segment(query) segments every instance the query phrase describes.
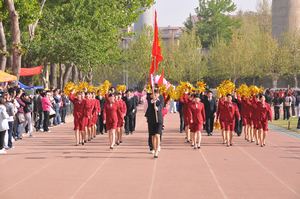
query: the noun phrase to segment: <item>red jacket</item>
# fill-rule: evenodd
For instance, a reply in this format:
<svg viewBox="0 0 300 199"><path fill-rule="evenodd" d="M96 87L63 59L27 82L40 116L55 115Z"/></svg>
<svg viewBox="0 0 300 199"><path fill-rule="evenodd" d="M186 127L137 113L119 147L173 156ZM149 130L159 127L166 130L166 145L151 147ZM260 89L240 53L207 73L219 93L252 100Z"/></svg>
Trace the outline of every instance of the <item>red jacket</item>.
<svg viewBox="0 0 300 199"><path fill-rule="evenodd" d="M117 100L118 106L118 112L117 110L118 117L119 119L123 119L126 114L127 110L127 108L126 104L123 100L119 100L118 102Z"/></svg>
<svg viewBox="0 0 300 199"><path fill-rule="evenodd" d="M239 119L240 119L240 114L238 108L238 107L235 103L231 102L225 102L224 106L224 110L223 114L224 116L224 121L226 122L230 122L230 123L234 122L236 118Z"/></svg>
<svg viewBox="0 0 300 199"><path fill-rule="evenodd" d="M256 97L253 97L251 101L251 116L253 120L260 120L260 115L258 111L258 108L259 102Z"/></svg>
<svg viewBox="0 0 300 199"><path fill-rule="evenodd" d="M82 118L84 114L85 108L85 100L79 100L74 96L76 95L71 94L69 97L70 100L73 104L74 105L73 116L78 118Z"/></svg>
<svg viewBox="0 0 300 199"><path fill-rule="evenodd" d="M203 103L199 102L194 102L192 103L191 104L191 105L189 109L189 118L191 118L191 123L198 124L202 124L206 121L205 108Z"/></svg>
<svg viewBox="0 0 300 199"><path fill-rule="evenodd" d="M118 102L112 103L112 104L108 102L107 101L104 105L103 118L104 121L106 121L106 124L111 124L115 122L117 123L118 119L118 106L119 106Z"/></svg>
<svg viewBox="0 0 300 199"><path fill-rule="evenodd" d="M220 98L218 102L217 113L217 120L219 119L223 121L224 121L224 115L225 107L225 103L224 99Z"/></svg>
<svg viewBox="0 0 300 199"><path fill-rule="evenodd" d="M93 114L93 110L95 106L94 100L92 99L85 99L86 104L85 105L84 116L87 117L91 117Z"/></svg>
<svg viewBox="0 0 300 199"><path fill-rule="evenodd" d="M257 110L260 116L260 121L268 121L268 120L272 121L272 113L270 105L267 103L265 102L263 105L260 101L258 104Z"/></svg>

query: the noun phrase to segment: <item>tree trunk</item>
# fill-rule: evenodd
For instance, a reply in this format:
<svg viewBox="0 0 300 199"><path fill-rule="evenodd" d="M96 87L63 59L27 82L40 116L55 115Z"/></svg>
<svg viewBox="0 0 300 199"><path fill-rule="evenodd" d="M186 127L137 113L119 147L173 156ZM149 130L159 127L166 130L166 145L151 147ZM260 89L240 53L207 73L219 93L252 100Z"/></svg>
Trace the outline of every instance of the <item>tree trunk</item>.
<svg viewBox="0 0 300 199"><path fill-rule="evenodd" d="M63 83L62 88L64 88L64 87L68 81L71 75L73 64L67 64L65 67L65 72L63 76Z"/></svg>
<svg viewBox="0 0 300 199"><path fill-rule="evenodd" d="M19 25L19 18L17 11L15 10L14 1L12 0L5 0L6 4L8 8L11 26L12 41L13 45L12 48L12 53L13 59L12 68L13 74L17 76L18 80L21 66L21 59L22 55L21 50L21 37Z"/></svg>
<svg viewBox="0 0 300 199"><path fill-rule="evenodd" d="M43 82L43 85L45 89L48 89L49 87L49 73L48 64L46 60L44 63L43 74L42 78Z"/></svg>
<svg viewBox="0 0 300 199"><path fill-rule="evenodd" d="M75 83L79 82L78 81L78 70L76 66L74 65L72 69L72 81Z"/></svg>
<svg viewBox="0 0 300 199"><path fill-rule="evenodd" d="M5 71L6 67L7 55L7 50L5 34L3 24L1 20L0 22L0 69L3 71Z"/></svg>
<svg viewBox="0 0 300 199"><path fill-rule="evenodd" d="M82 71L79 70L78 77L79 81L83 81L84 79Z"/></svg>
<svg viewBox="0 0 300 199"><path fill-rule="evenodd" d="M298 88L298 81L297 74L294 74L294 80L295 84L294 87L297 88Z"/></svg>
<svg viewBox="0 0 300 199"><path fill-rule="evenodd" d="M64 73L63 68L63 66L60 62L59 65L59 74L57 78L57 86L59 89L63 89L62 86L63 82L62 84L63 80L63 71Z"/></svg>
<svg viewBox="0 0 300 199"><path fill-rule="evenodd" d="M49 78L50 88L57 88L57 84L55 83L57 83L56 78L56 64L54 63L50 63L50 74Z"/></svg>
<svg viewBox="0 0 300 199"><path fill-rule="evenodd" d="M272 78L273 88L277 88L278 83L278 79L280 79L276 76L273 76Z"/></svg>
<svg viewBox="0 0 300 199"><path fill-rule="evenodd" d="M90 68L88 74L86 76L87 81L90 85L92 82L93 76L92 69L93 68Z"/></svg>

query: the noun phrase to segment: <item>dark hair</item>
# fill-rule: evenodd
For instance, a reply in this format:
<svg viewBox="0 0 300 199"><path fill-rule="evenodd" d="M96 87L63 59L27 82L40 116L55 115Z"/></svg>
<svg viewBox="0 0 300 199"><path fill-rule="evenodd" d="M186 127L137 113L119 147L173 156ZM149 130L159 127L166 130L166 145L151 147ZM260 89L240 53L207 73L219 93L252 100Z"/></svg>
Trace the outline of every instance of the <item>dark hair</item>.
<svg viewBox="0 0 300 199"><path fill-rule="evenodd" d="M200 94L193 94L192 96L195 98L199 98L200 99L201 98Z"/></svg>
<svg viewBox="0 0 300 199"><path fill-rule="evenodd" d="M207 93L212 93L212 94L214 93L210 90L208 90Z"/></svg>
<svg viewBox="0 0 300 199"><path fill-rule="evenodd" d="M264 94L260 94L259 97L260 100L263 96L264 97L266 96Z"/></svg>
<svg viewBox="0 0 300 199"><path fill-rule="evenodd" d="M226 97L230 97L228 96L232 97L232 94L227 94Z"/></svg>
<svg viewBox="0 0 300 199"><path fill-rule="evenodd" d="M19 95L22 91L22 89L18 88L16 90L16 94Z"/></svg>
<svg viewBox="0 0 300 199"><path fill-rule="evenodd" d="M159 89L158 88L154 88L154 93L159 93Z"/></svg>
<svg viewBox="0 0 300 199"><path fill-rule="evenodd" d="M109 93L108 97L111 97L116 95L113 93Z"/></svg>

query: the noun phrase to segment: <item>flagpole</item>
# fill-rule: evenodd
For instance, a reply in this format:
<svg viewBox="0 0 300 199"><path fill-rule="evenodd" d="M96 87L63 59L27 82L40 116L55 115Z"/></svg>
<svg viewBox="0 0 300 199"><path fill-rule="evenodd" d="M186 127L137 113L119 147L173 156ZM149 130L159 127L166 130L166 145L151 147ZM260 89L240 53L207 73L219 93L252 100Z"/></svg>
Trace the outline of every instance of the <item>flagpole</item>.
<svg viewBox="0 0 300 199"><path fill-rule="evenodd" d="M154 104L153 102L155 115L156 121L157 124L158 122L158 114L156 110L156 101ZM152 87L152 93L154 99L154 90L155 82L154 75L151 76L153 77L151 77L153 82L153 85L151 85ZM156 57L152 57L154 58L154 65L156 68ZM155 69L154 72L153 75L155 72Z"/></svg>

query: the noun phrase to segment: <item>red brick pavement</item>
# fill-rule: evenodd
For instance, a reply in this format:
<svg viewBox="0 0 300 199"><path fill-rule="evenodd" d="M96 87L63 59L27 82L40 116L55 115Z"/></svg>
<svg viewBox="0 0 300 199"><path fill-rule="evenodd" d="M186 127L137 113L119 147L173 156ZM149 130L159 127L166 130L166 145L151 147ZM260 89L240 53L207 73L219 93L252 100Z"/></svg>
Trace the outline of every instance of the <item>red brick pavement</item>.
<svg viewBox="0 0 300 199"><path fill-rule="evenodd" d="M203 136L203 144L201 150L194 150L184 142L184 135L178 133L177 129L179 120L178 114L168 114L165 120L166 129L163 136L162 150L158 159L153 159L147 148L147 126L142 111L138 111L137 130L135 134L128 136L124 136L124 143L112 151L108 147L108 140L107 135L99 136L90 143L84 146L74 146L74 142L71 122L52 129L52 133L36 133L33 138L26 138L15 143L16 148L10 151L5 155L0 155L0 199L18 199L22 198L39 199L93 198L102 199L182 199L202 198L207 199L219 198L238 199L268 198L277 199L295 199L300 198L300 140L282 134L270 132L268 139L267 146L263 148L247 143L240 137L234 137L235 146L228 148L220 144L221 138L219 133L215 133L212 137Z"/></svg>

